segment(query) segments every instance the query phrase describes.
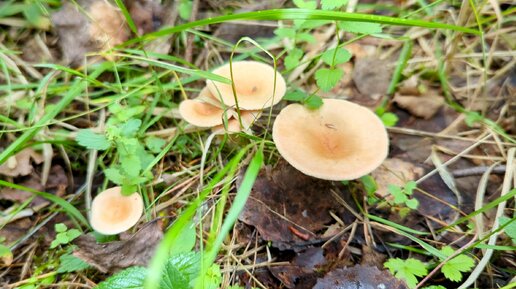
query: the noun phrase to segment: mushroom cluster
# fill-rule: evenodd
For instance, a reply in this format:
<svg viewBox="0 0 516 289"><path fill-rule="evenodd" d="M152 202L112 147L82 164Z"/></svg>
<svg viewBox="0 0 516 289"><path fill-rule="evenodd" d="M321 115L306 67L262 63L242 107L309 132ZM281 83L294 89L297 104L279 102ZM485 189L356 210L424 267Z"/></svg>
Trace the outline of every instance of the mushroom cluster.
<svg viewBox="0 0 516 289"><path fill-rule="evenodd" d="M90 218L90 223L93 229L98 232L105 235L114 235L125 231L134 226L138 221L142 215L144 206L142 198L139 194L135 192L128 196L123 195L121 187L113 187L102 192L97 195L92 202Z"/></svg>
<svg viewBox="0 0 516 289"><path fill-rule="evenodd" d="M379 166L384 161L388 154L389 140L386 130L382 122L373 112L366 108L348 101L336 99L325 99L323 104L318 110L311 110L300 104L290 104L281 111L277 117L273 126L273 139L279 152L287 162L300 171L307 175L322 179L338 181L356 179L369 173Z"/></svg>
<svg viewBox="0 0 516 289"><path fill-rule="evenodd" d="M212 71L215 74L232 80L234 85L224 83L208 80L206 86L195 99L184 100L179 107L179 111L183 119L193 125L201 127L210 127L214 133L220 134L225 132L232 133L248 130L254 121L260 117L262 110L278 103L286 93L286 84L283 77L269 65L254 61L240 61L226 64ZM237 106L241 114L239 115L236 110ZM223 126L227 119L227 127Z"/></svg>

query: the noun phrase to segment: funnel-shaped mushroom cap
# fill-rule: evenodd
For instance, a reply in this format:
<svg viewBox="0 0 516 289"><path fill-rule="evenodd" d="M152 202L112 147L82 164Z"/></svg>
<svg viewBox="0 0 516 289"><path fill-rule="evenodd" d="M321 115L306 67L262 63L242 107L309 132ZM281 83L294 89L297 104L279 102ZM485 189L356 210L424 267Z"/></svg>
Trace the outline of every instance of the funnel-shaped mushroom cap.
<svg viewBox="0 0 516 289"><path fill-rule="evenodd" d="M95 197L92 203L91 212L90 223L93 229L98 232L107 235L117 234L127 230L137 223L143 212L143 201L139 193L134 193L129 196L122 195L121 191L121 187L113 187L102 192Z"/></svg>
<svg viewBox="0 0 516 289"><path fill-rule="evenodd" d="M349 180L358 178L369 173L379 166L387 156L389 143L387 132L381 120L372 112L366 108L344 100L330 99L325 99L323 104L318 110L311 110L299 104L292 104L284 108L277 117L273 126L273 138L279 152L291 165L305 174L322 179L331 180Z"/></svg>
<svg viewBox="0 0 516 289"><path fill-rule="evenodd" d="M252 110L248 111L241 111L240 115L242 126L241 125L237 115L233 118L229 119L227 125L227 130L224 125L219 125L212 128L212 132L216 134L222 134L227 133L229 134L234 133L245 132L249 130L252 125L261 115L262 111L260 110Z"/></svg>
<svg viewBox="0 0 516 289"><path fill-rule="evenodd" d="M207 88L204 88L200 93L198 97L194 99L190 99L182 101L179 107L179 111L182 117L189 123L196 126L203 127L210 127L222 124L223 122L223 118L224 110L214 105L215 100ZM228 118L232 115L232 111L228 111Z"/></svg>
<svg viewBox="0 0 516 289"><path fill-rule="evenodd" d="M239 108L249 110L263 109L271 106L279 102L286 92L286 84L284 79L279 72L275 72L273 67L263 63L254 61L241 61L232 63L233 77ZM222 99L223 103L229 106L235 106L235 100L231 84L225 84L208 79L207 86L213 95L218 99ZM230 67L229 63L214 70L213 73L222 76L226 78L231 79ZM276 76L276 83L273 82Z"/></svg>

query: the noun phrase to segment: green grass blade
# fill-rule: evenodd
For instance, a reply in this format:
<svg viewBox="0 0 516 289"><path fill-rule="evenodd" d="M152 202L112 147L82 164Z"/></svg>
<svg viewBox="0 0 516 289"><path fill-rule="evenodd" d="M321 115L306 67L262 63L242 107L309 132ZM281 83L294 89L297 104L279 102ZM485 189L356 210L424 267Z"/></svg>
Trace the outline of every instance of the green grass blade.
<svg viewBox="0 0 516 289"><path fill-rule="evenodd" d="M76 80L71 86L69 91L55 106L52 110L47 113L35 124L33 128L27 130L2 152L0 154L0 164L4 163L10 156L17 152L18 149L24 145L28 141L46 124L50 121L54 119L60 112L76 98L78 94L84 90L87 82L79 80Z"/></svg>
<svg viewBox="0 0 516 289"><path fill-rule="evenodd" d="M130 44L137 43L143 40L148 40L167 35L179 32L196 27L236 20L294 20L298 19L321 20L346 21L371 22L394 25L407 26L416 26L437 29L445 29L474 34L478 35L480 32L474 29L442 23L425 21L414 19L407 19L385 16L335 11L329 11L302 9L274 9L252 12L248 12L203 19L196 21L163 29L128 41L126 44Z"/></svg>
<svg viewBox="0 0 516 289"><path fill-rule="evenodd" d="M0 186L10 187L11 188L26 191L32 193L36 195L44 198L62 207L65 212L73 218L77 219L79 221L84 225L89 228L89 224L85 217L81 214L79 210L77 209L67 201L59 197L45 192L41 192L31 188L15 184L10 183L2 180L0 180Z"/></svg>
<svg viewBox="0 0 516 289"><path fill-rule="evenodd" d="M403 226L391 221L372 215L368 214L367 213L367 217L371 220L373 220L391 227L395 228L399 230L413 234L420 235L428 235L431 234L427 232L423 232L419 231Z"/></svg>
<svg viewBox="0 0 516 289"><path fill-rule="evenodd" d="M121 0L114 0L119 8L121 9L121 11L125 18L129 27L134 34L138 35L138 30L129 12L124 4L125 3Z"/></svg>

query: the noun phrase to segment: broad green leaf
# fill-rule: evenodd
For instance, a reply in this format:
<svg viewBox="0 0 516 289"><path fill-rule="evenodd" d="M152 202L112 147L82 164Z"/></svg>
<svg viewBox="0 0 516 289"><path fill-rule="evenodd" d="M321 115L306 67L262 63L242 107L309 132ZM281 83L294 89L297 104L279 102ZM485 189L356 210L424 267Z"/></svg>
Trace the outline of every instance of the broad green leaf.
<svg viewBox="0 0 516 289"><path fill-rule="evenodd" d="M380 116L380 117L383 123L386 127L390 127L395 126L398 121L398 118L396 114L388 112L384 113Z"/></svg>
<svg viewBox="0 0 516 289"><path fill-rule="evenodd" d="M419 205L419 201L417 199L413 198L411 199L407 199L409 200L405 201L405 204L408 208L416 210Z"/></svg>
<svg viewBox="0 0 516 289"><path fill-rule="evenodd" d="M377 34L382 32L382 28L380 24L379 23L367 22L342 21L338 22L338 24L339 28L348 32L360 34Z"/></svg>
<svg viewBox="0 0 516 289"><path fill-rule="evenodd" d="M310 109L316 109L322 106L323 105L323 101L322 98L316 95L310 95L305 99L304 104Z"/></svg>
<svg viewBox="0 0 516 289"><path fill-rule="evenodd" d="M190 252L186 253L182 253L172 256L167 262L161 283L160 289L187 289L191 288L190 283L199 275L201 258L200 260L200 254L195 252Z"/></svg>
<svg viewBox="0 0 516 289"><path fill-rule="evenodd" d="M329 10L338 9L342 7L347 4L348 0L321 0L321 8L324 10Z"/></svg>
<svg viewBox="0 0 516 289"><path fill-rule="evenodd" d="M131 267L119 272L100 283L94 288L97 289L142 289L144 280L147 273L147 269L143 267Z"/></svg>
<svg viewBox="0 0 516 289"><path fill-rule="evenodd" d="M132 154L120 154L120 165L122 170L125 174L124 175L130 178L137 177L138 177L142 167L141 166L141 162L140 158L136 155Z"/></svg>
<svg viewBox="0 0 516 289"><path fill-rule="evenodd" d="M316 71L315 76L316 82L319 87L324 91L329 91L338 84L344 73L344 71L340 69L336 68L330 69L324 68Z"/></svg>
<svg viewBox="0 0 516 289"><path fill-rule="evenodd" d="M104 150L108 149L111 145L107 138L104 135L95 133L90 129L85 129L81 130L77 133L76 140L79 144L80 145L85 147L89 149L98 150Z"/></svg>
<svg viewBox="0 0 516 289"><path fill-rule="evenodd" d="M505 226L504 230L507 235L508 236L513 239L513 242L516 243L516 221L507 217L503 216L504 217L500 217L499 221L501 226L503 226L509 222L511 222L509 225Z"/></svg>
<svg viewBox="0 0 516 289"><path fill-rule="evenodd" d="M193 1L189 0L181 0L179 4L179 17L180 15L181 19L189 21L190 17L192 11Z"/></svg>
<svg viewBox="0 0 516 289"><path fill-rule="evenodd" d="M150 151L154 153L158 153L161 152L162 149L166 143L167 142L163 139L156 137L152 136L145 138L145 143L147 147Z"/></svg>
<svg viewBox="0 0 516 289"><path fill-rule="evenodd" d="M441 269L442 272L445 276L448 279L455 282L458 282L462 280L462 272L469 272L473 268L474 264L474 260L470 257L463 254L459 254L459 255L453 258L444 264ZM442 253L447 256L451 256L454 252L452 248L448 246L441 248Z"/></svg>
<svg viewBox="0 0 516 289"><path fill-rule="evenodd" d="M417 183L413 181L410 181L406 183L404 187L404 190L407 195L411 195L413 194L413 190L417 187Z"/></svg>
<svg viewBox="0 0 516 289"><path fill-rule="evenodd" d="M327 64L331 66L336 65L343 63L344 63L350 60L352 55L349 51L343 48L333 48L324 52L321 57L322 61ZM336 50L337 49L337 52L335 52Z"/></svg>
<svg viewBox="0 0 516 289"><path fill-rule="evenodd" d="M298 90L296 91L287 93L283 98L285 100L291 101L302 102L306 97L306 93L305 93Z"/></svg>
<svg viewBox="0 0 516 289"><path fill-rule="evenodd" d="M293 0L294 4L299 8L306 9L316 9L317 7L317 2L312 0L308 1L300 0Z"/></svg>
<svg viewBox="0 0 516 289"><path fill-rule="evenodd" d="M202 279L200 280L195 282L196 289L216 289L220 288L221 283L222 279L220 267L218 264L212 264L212 266L208 269L204 275L205 276L201 276L197 277Z"/></svg>
<svg viewBox="0 0 516 289"><path fill-rule="evenodd" d="M118 185L122 185L123 181L124 181L124 177L120 171L118 167L112 167L104 170L105 177L112 182Z"/></svg>
<svg viewBox="0 0 516 289"><path fill-rule="evenodd" d="M293 48L293 49L289 51L289 53L285 58L285 68L286 66L287 70L290 70L298 66L300 62L300 60L303 56L303 50L302 50L298 48Z"/></svg>
<svg viewBox="0 0 516 289"><path fill-rule="evenodd" d="M296 29L292 28L282 27L274 30L274 34L280 37L293 39L296 35Z"/></svg>
<svg viewBox="0 0 516 289"><path fill-rule="evenodd" d="M75 229L71 229L67 231L66 234L69 240L68 242L69 242L75 239L80 236L81 236L82 233L79 230Z"/></svg>
<svg viewBox="0 0 516 289"><path fill-rule="evenodd" d="M60 262L59 266L57 270L58 273L65 273L74 272L86 269L90 267L91 266L82 260L70 254L65 254L60 257Z"/></svg>
<svg viewBox="0 0 516 289"><path fill-rule="evenodd" d="M360 180L364 187L368 195L374 194L377 190L378 189L377 184L373 177L370 175L366 175L362 177L361 176Z"/></svg>
<svg viewBox="0 0 516 289"><path fill-rule="evenodd" d="M61 233L66 231L68 229L66 225L62 223L57 223L59 224L55 224L54 228L57 233Z"/></svg>
<svg viewBox="0 0 516 289"><path fill-rule="evenodd" d="M312 34L308 33L298 33L295 38L301 42L305 42L312 43L316 42L316 39Z"/></svg>
<svg viewBox="0 0 516 289"><path fill-rule="evenodd" d="M418 282L416 276L418 277L425 276L428 272L425 264L420 261L416 259L411 258L404 260L397 258L390 258L385 264L384 262L384 267L388 268L395 277L400 279L405 280L409 288L415 288Z"/></svg>
<svg viewBox="0 0 516 289"><path fill-rule="evenodd" d="M127 137L134 137L139 129L142 123L143 122L139 119L129 119L128 121L123 123L120 128L120 132L122 136Z"/></svg>
<svg viewBox="0 0 516 289"><path fill-rule="evenodd" d="M195 224L191 223L185 227L170 249L170 253L173 255L184 253L191 252L195 245L196 241L196 233Z"/></svg>

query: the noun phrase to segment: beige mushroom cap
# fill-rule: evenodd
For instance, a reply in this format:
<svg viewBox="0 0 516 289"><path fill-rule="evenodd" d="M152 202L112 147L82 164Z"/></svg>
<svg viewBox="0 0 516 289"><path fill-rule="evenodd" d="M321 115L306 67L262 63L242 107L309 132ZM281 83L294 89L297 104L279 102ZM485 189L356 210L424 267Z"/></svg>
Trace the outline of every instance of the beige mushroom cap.
<svg viewBox="0 0 516 289"><path fill-rule="evenodd" d="M216 102L215 100L207 88L204 88L200 93L198 97L194 99L188 99L181 102L179 108L179 112L182 117L189 123L196 126L203 127L211 127L221 125L223 121L224 110L214 105ZM228 111L228 118L232 115L232 111Z"/></svg>
<svg viewBox="0 0 516 289"><path fill-rule="evenodd" d="M127 230L136 224L142 215L144 206L142 198L139 193L134 193L129 196L122 195L121 191L121 187L113 187L102 192L95 197L92 203L90 219L90 223L93 229L98 232L107 235L112 235L120 233Z"/></svg>
<svg viewBox="0 0 516 289"><path fill-rule="evenodd" d="M323 104L318 110L311 110L299 104L291 104L284 108L277 117L273 126L273 139L279 152L291 165L305 174L322 179L338 181L356 179L371 172L381 164L388 155L389 139L385 128L381 120L370 110L361 106L344 100L332 99L325 99Z"/></svg>
<svg viewBox="0 0 516 289"><path fill-rule="evenodd" d="M254 61L240 61L232 63L233 75L233 79L237 96L238 104L241 109L248 110L264 109L278 103L283 97L286 91L286 84L284 79L279 72L275 71L270 65ZM207 86L213 95L222 100L225 105L230 106L236 105L231 85L209 80L207 80ZM230 67L229 63L212 71L212 73L231 79ZM276 75L276 84L274 87L274 78Z"/></svg>
<svg viewBox="0 0 516 289"><path fill-rule="evenodd" d="M216 126L212 128L212 132L216 134L223 134L227 133L229 134L243 132L247 132L255 121L261 116L262 110L250 110L248 111L241 111L240 118L242 126L241 127L239 119L237 114L234 118L229 119L227 125L227 129L223 124Z"/></svg>

